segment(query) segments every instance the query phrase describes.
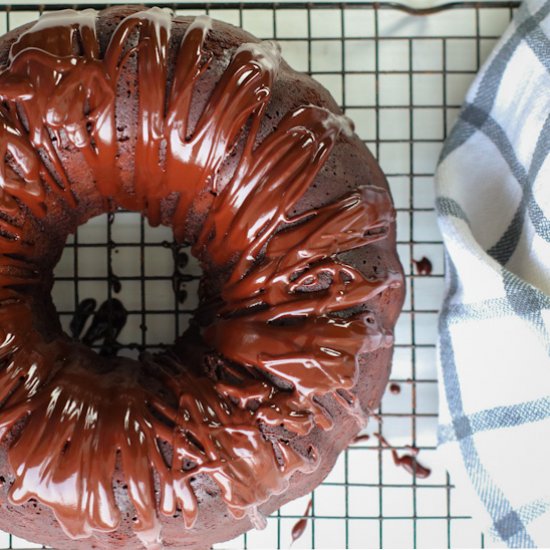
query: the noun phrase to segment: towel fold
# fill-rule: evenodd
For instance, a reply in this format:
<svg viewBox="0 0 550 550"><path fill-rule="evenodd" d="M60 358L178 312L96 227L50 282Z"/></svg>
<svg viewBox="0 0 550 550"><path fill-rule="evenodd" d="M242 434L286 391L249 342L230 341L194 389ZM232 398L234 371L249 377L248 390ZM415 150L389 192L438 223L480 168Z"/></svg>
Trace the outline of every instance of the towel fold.
<svg viewBox="0 0 550 550"><path fill-rule="evenodd" d="M438 218L446 250L446 292L439 322L439 368L440 390L439 435L440 452L455 484L472 498L474 516L481 520L485 530L511 547L550 547L550 37L550 0L525 0L514 16L513 21L470 88L458 120L444 145L436 175Z"/></svg>

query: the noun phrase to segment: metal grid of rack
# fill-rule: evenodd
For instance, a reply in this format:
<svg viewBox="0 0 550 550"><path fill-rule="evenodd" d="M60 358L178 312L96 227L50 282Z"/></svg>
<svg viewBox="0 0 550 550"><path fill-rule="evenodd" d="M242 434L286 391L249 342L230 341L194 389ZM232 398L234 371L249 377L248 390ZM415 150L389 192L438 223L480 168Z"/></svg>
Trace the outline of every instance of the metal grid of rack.
<svg viewBox="0 0 550 550"><path fill-rule="evenodd" d="M401 391L385 395L377 418L372 419L366 433L380 432L400 454L412 446L419 448L419 461L432 468L432 476L422 480L393 465L391 451L374 438L353 445L341 455L332 473L312 495L311 517L303 536L294 543L294 548L439 547L476 547L489 545L470 518L468 506L457 495L451 481L435 458L437 401L435 350L437 310L443 290L443 252L433 207L433 173L441 144L457 115L467 87L509 21L517 2L454 3L426 10L416 10L392 3L196 3L167 5L178 14L207 14L245 28L260 38L275 38L281 43L284 56L295 69L309 73L325 85L356 124L356 131L378 158L388 178L398 213L398 250L407 274L407 300L396 330L396 346L392 380ZM134 357L139 351L168 343L184 328L194 306L198 272L173 242L168 228L150 229L138 214L124 213L92 219L71 239L57 268L54 300L67 330L76 306L83 298L94 298L98 304L115 296L128 310L128 320L119 337L120 353ZM268 519L267 530L253 531L218 547L223 548L288 548L292 527L303 515L309 496L288 504ZM76 5L15 4L0 6L0 33L34 19L42 12ZM0 533L0 548L41 547ZM426 256L434 266L431 275L418 274L414 261Z"/></svg>

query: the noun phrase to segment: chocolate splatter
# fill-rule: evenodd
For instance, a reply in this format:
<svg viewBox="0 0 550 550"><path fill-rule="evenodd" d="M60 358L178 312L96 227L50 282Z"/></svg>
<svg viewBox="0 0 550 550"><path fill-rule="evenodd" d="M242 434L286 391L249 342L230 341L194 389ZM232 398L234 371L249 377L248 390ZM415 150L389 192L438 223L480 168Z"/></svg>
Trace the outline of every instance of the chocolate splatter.
<svg viewBox="0 0 550 550"><path fill-rule="evenodd" d="M186 284L196 278L191 275L185 273L185 269L188 265L189 259L188 253L178 246L172 246L172 252L174 263L174 271L172 281L173 290L177 300L180 304L185 302L188 294L187 291Z"/></svg>
<svg viewBox="0 0 550 550"><path fill-rule="evenodd" d="M352 444L355 443L357 443L369 440L371 436L368 434L359 434L352 440Z"/></svg>
<svg viewBox="0 0 550 550"><path fill-rule="evenodd" d="M116 355L120 347L117 338L127 322L127 312L122 303L118 299L112 298L103 302L93 317L91 325L81 339L84 344L91 346L97 342L102 342L102 346L100 352L101 355L109 356ZM96 305L96 301L92 299L86 299L80 303L71 324L71 331L75 339L79 337L87 320L94 312Z"/></svg>
<svg viewBox="0 0 550 550"><path fill-rule="evenodd" d="M292 540L291 545L304 534L308 521L311 516L310 516L312 505L312 500L311 497L303 514L304 517L298 521L296 523L293 527L291 533Z"/></svg>
<svg viewBox="0 0 550 550"><path fill-rule="evenodd" d="M419 451L416 447L410 447L412 454L407 454L400 457L397 452L380 433L373 434L378 438L382 446L391 450L393 460L396 466L402 467L404 469L412 475L416 474L416 478L428 478L431 474L431 469L424 466L419 463L416 457Z"/></svg>
<svg viewBox="0 0 550 550"><path fill-rule="evenodd" d="M122 284L120 278L111 271L110 270L108 277L108 283L111 288L113 292L117 294L121 292Z"/></svg>
<svg viewBox="0 0 550 550"><path fill-rule="evenodd" d="M88 298L81 301L78 305L75 311L69 326L72 338L78 339L80 336L88 319L94 312L97 306L96 299Z"/></svg>
<svg viewBox="0 0 550 550"><path fill-rule="evenodd" d="M420 260L411 260L415 266L416 270L419 275L424 275L428 276L431 275L433 267L431 261L427 257L423 256Z"/></svg>
<svg viewBox="0 0 550 550"><path fill-rule="evenodd" d="M389 387L390 394L391 393L396 395L401 393L401 387L399 384L395 383L391 383Z"/></svg>

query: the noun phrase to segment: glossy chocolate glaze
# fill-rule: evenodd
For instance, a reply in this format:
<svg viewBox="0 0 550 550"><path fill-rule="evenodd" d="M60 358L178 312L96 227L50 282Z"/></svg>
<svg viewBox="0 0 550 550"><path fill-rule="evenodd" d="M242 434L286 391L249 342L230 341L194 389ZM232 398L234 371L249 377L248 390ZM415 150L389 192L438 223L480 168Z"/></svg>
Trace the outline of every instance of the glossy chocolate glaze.
<svg viewBox="0 0 550 550"><path fill-rule="evenodd" d="M352 389L358 378L357 356L391 347L391 331L363 306L389 289L401 285L401 275L392 271L370 279L338 255L384 240L395 217L391 201L384 189L363 186L324 206L299 212L298 206L342 133L351 133L350 121L324 108L306 104L286 114L272 133L260 139L260 129L280 62L278 45L271 43L244 43L236 50L193 126L189 124L194 89L212 59L204 47L210 28L209 18L199 17L188 26L179 46L169 87L168 72L171 19L169 12L155 8L130 14L117 25L104 52L98 46L95 10L65 11L45 16L11 45L8 67L0 75L0 139L6 160L1 165L0 278L0 441L25 421L25 425L8 450L15 479L8 494L12 504L23 504L32 498L51 509L68 536L78 539L116 530L122 520L112 488L114 472L121 466L135 512L134 531L146 548L162 547L160 515L171 516L180 510L187 529L194 525L199 509L192 480L204 474L213 481L233 518L248 516L257 527L266 522L257 506L286 491L292 475L315 471L320 456L312 444L300 452L285 439L268 435L273 427L302 437L317 427L328 431L334 426L322 398L331 395L363 426L365 418ZM35 243L27 239L21 218L48 219L50 205L62 203L69 212L81 203L62 161L62 146L79 151L90 170L105 213L121 207L142 212L153 226L163 221L162 202L176 193L178 199L169 221L178 240L188 239L190 216L202 215L202 228L192 245L208 279L210 272L224 273L216 297L208 296L200 307L213 311L201 325L203 343L226 361L225 376L215 381L171 352L137 361L101 357L64 336L48 338L38 323L31 289L44 279ZM130 190L120 176L115 102L120 73L129 62L137 63L140 126L136 143L133 185ZM220 166L240 142L240 157L228 182L220 187L217 176Z"/></svg>

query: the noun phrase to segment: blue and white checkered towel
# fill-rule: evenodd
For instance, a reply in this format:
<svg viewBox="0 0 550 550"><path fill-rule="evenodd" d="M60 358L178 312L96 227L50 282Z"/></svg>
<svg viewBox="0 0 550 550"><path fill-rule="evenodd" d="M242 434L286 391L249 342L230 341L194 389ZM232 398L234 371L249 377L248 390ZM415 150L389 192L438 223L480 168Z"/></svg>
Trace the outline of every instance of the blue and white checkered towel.
<svg viewBox="0 0 550 550"><path fill-rule="evenodd" d="M481 519L487 531L511 547L550 547L550 0L525 0L515 18L469 90L461 114L444 147L437 172L437 211L446 249L447 282L445 299L440 317L439 352L441 396L439 438L441 454L455 484L474 498L473 515Z"/></svg>

